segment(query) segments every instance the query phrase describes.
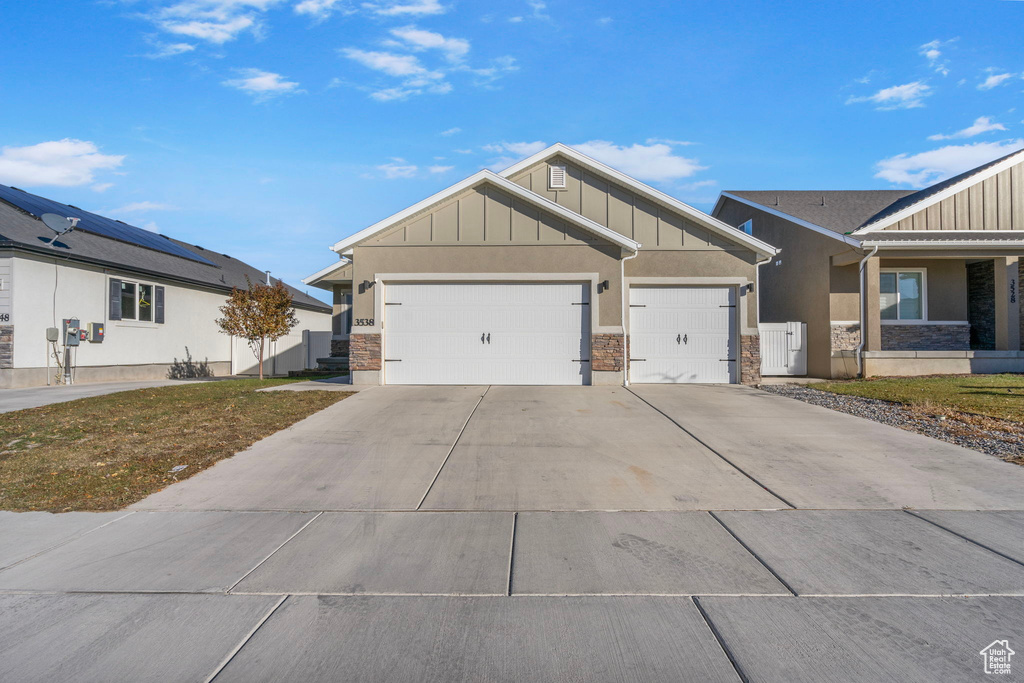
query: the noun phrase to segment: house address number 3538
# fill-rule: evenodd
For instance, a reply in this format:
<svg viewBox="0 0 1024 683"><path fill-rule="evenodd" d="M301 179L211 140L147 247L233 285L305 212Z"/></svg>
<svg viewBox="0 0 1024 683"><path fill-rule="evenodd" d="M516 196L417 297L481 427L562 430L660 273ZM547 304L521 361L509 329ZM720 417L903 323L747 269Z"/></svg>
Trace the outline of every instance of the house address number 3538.
<svg viewBox="0 0 1024 683"><path fill-rule="evenodd" d="M366 319L368 318L358 318L354 320L354 326L374 326L374 319L372 318Z"/></svg>

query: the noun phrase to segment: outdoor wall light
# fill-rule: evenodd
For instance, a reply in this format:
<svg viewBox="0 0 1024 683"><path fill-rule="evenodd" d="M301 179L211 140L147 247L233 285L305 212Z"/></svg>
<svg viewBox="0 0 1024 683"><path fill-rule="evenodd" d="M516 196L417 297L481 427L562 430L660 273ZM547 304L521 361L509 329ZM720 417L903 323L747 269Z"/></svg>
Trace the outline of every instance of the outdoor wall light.
<svg viewBox="0 0 1024 683"><path fill-rule="evenodd" d="M608 280L605 280L597 284L598 293L605 291L609 288L610 284Z"/></svg>

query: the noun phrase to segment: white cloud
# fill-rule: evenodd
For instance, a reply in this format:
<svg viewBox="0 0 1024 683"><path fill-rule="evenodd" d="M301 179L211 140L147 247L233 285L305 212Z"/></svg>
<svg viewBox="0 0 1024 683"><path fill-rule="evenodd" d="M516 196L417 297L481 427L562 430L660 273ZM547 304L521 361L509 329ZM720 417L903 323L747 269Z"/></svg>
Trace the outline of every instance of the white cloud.
<svg viewBox="0 0 1024 683"><path fill-rule="evenodd" d="M441 165L433 165L428 168L428 171L432 174L442 174L452 170L455 166L447 165L449 166Z"/></svg>
<svg viewBox="0 0 1024 683"><path fill-rule="evenodd" d="M596 24L603 25L610 25L614 20L610 17L601 17L596 20Z"/></svg>
<svg viewBox="0 0 1024 683"><path fill-rule="evenodd" d="M406 46L417 51L432 49L439 49L449 61L456 62L460 61L470 51L470 43L466 40L458 38L446 38L441 34L421 29L414 26L408 26L390 30L391 34L405 42Z"/></svg>
<svg viewBox="0 0 1024 683"><path fill-rule="evenodd" d="M658 143L665 144L672 146L690 146L696 144L696 143L689 141L683 141L671 139L659 138L648 138L645 142L649 145Z"/></svg>
<svg viewBox="0 0 1024 683"><path fill-rule="evenodd" d="M943 41L937 39L924 44L919 47L919 54L927 60L929 66L937 73L944 76L949 75L948 61L941 59L943 53L941 49L957 41L960 38L954 38L949 40Z"/></svg>
<svg viewBox="0 0 1024 683"><path fill-rule="evenodd" d="M986 79L977 85L978 90L990 90L1003 84L1015 76L1015 73L995 73L999 70L992 68L990 68L985 71L989 74Z"/></svg>
<svg viewBox="0 0 1024 683"><path fill-rule="evenodd" d="M637 179L656 182L665 182L690 177L699 171L708 168L700 165L697 160L675 155L670 145L659 143L647 145L635 144L629 147L616 145L607 141L595 140L572 146L577 150L609 165Z"/></svg>
<svg viewBox="0 0 1024 683"><path fill-rule="evenodd" d="M275 97L302 92L299 88L299 83L285 80L282 75L253 68L236 69L240 77L236 79L230 79L222 82L223 85L237 89L253 96L256 102L266 101Z"/></svg>
<svg viewBox="0 0 1024 683"><path fill-rule="evenodd" d="M195 50L195 46L188 43L174 43L168 44L156 43L154 51L145 55L147 57L153 59L160 59L187 53Z"/></svg>
<svg viewBox="0 0 1024 683"><path fill-rule="evenodd" d="M473 154L475 150L469 149L455 149L454 152L460 154L466 155Z"/></svg>
<svg viewBox="0 0 1024 683"><path fill-rule="evenodd" d="M107 211L106 213L113 214L137 213L142 212L177 210L178 207L172 205L147 201L130 203L121 207Z"/></svg>
<svg viewBox="0 0 1024 683"><path fill-rule="evenodd" d="M923 187L943 180L986 163L1000 157L1024 148L1024 138L1004 141L945 146L937 149L913 155L901 154L885 159L877 163L875 177L897 184L902 184L917 188Z"/></svg>
<svg viewBox="0 0 1024 683"><path fill-rule="evenodd" d="M367 67L395 77L425 76L429 74L434 78L439 78L444 75L437 72L430 73L421 63L418 58L412 55L403 55L390 52L372 51L367 51L351 48L345 48L341 52L349 58Z"/></svg>
<svg viewBox="0 0 1024 683"><path fill-rule="evenodd" d="M907 109L923 107L923 98L932 95L932 87L923 82L917 81L906 84L885 88L872 95L859 97L850 97L845 104L865 102L871 102L877 105L875 109L882 110Z"/></svg>
<svg viewBox="0 0 1024 683"><path fill-rule="evenodd" d="M362 7L381 16L398 16L405 15L412 16L433 15L445 13L448 9L436 0L411 0L407 2L391 2L383 4L371 3L363 3Z"/></svg>
<svg viewBox="0 0 1024 683"><path fill-rule="evenodd" d="M532 142L503 142L485 145L481 148L485 151L496 153L509 153L524 158L536 153L547 147L548 143L541 141L536 141Z"/></svg>
<svg viewBox="0 0 1024 683"><path fill-rule="evenodd" d="M415 176L418 170L417 165L407 164L404 159L394 159L390 163L379 165L375 168L383 173L386 179L395 179L410 178Z"/></svg>
<svg viewBox="0 0 1024 683"><path fill-rule="evenodd" d="M524 21L524 17L520 16L511 16L513 17L509 17L508 21L511 23L520 23Z"/></svg>
<svg viewBox="0 0 1024 683"><path fill-rule="evenodd" d="M458 127L454 127L443 131L438 135L445 137L449 137L457 134L463 131Z"/></svg>
<svg viewBox="0 0 1024 683"><path fill-rule="evenodd" d="M310 16L319 21L323 21L336 11L341 11L344 13L351 13L347 6L346 0L303 0L294 6L295 13Z"/></svg>
<svg viewBox="0 0 1024 683"><path fill-rule="evenodd" d="M242 33L247 32L259 35L262 29L261 15L283 0L182 0L152 12L149 17L158 27L170 34L186 36L216 44L222 44L235 39Z"/></svg>
<svg viewBox="0 0 1024 683"><path fill-rule="evenodd" d="M1004 125L992 121L990 117L983 116L976 119L972 125L959 131L948 135L940 134L931 135L927 139L937 141L942 140L970 138L991 131L1005 131L1006 129Z"/></svg>
<svg viewBox="0 0 1024 683"><path fill-rule="evenodd" d="M99 183L95 184L90 187L93 191L101 193L111 188L115 184L107 182L108 183Z"/></svg>
<svg viewBox="0 0 1024 683"><path fill-rule="evenodd" d="M86 185L94 182L94 175L97 171L117 169L122 163L126 156L101 154L93 142L67 138L57 141L50 141L23 147L6 146L0 149L0 182L10 185L27 186L73 186ZM108 188L100 184L93 187L99 192Z"/></svg>

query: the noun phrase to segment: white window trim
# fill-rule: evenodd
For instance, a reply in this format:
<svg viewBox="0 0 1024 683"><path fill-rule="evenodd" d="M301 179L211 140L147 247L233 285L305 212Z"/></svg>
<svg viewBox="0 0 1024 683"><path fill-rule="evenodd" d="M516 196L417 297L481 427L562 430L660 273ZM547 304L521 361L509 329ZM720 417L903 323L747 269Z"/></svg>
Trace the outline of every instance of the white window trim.
<svg viewBox="0 0 1024 683"><path fill-rule="evenodd" d="M881 323L888 325L911 324L917 324L928 323L928 299L927 268L880 268L878 273L897 273L897 284L896 288L897 300L897 315L899 315L899 273L918 273L921 275L922 317L913 319L881 319Z"/></svg>
<svg viewBox="0 0 1024 683"><path fill-rule="evenodd" d="M748 235L752 235L753 221L752 219L748 219L738 226L738 230L739 229Z"/></svg>
<svg viewBox="0 0 1024 683"><path fill-rule="evenodd" d="M156 317L155 303L157 285L152 282L126 279L127 278L116 278L123 284L131 284L135 286L135 304L134 317L126 319L122 301L121 319L115 322L136 324L141 326L158 325L155 319ZM150 286L151 306L151 320L140 320L139 314L140 286Z"/></svg>

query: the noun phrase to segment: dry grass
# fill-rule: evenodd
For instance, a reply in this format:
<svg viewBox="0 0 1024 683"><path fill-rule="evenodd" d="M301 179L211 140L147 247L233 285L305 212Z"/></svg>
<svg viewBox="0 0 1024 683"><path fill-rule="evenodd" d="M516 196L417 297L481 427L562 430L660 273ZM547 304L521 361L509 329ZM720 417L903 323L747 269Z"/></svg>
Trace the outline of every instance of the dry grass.
<svg viewBox="0 0 1024 683"><path fill-rule="evenodd" d="M323 391L258 393L255 389L285 383L289 380L230 380L130 391L46 406L0 415L0 509L23 511L113 510L127 506L172 483L186 478L351 394ZM182 464L188 467L174 475L169 470Z"/></svg>
<svg viewBox="0 0 1024 683"><path fill-rule="evenodd" d="M814 388L841 394L852 395L899 403L930 414L943 415L948 411L973 416L1017 423L1024 423L1024 374L1000 374L996 375L952 375L898 378L875 378L863 380L841 381L815 384Z"/></svg>

